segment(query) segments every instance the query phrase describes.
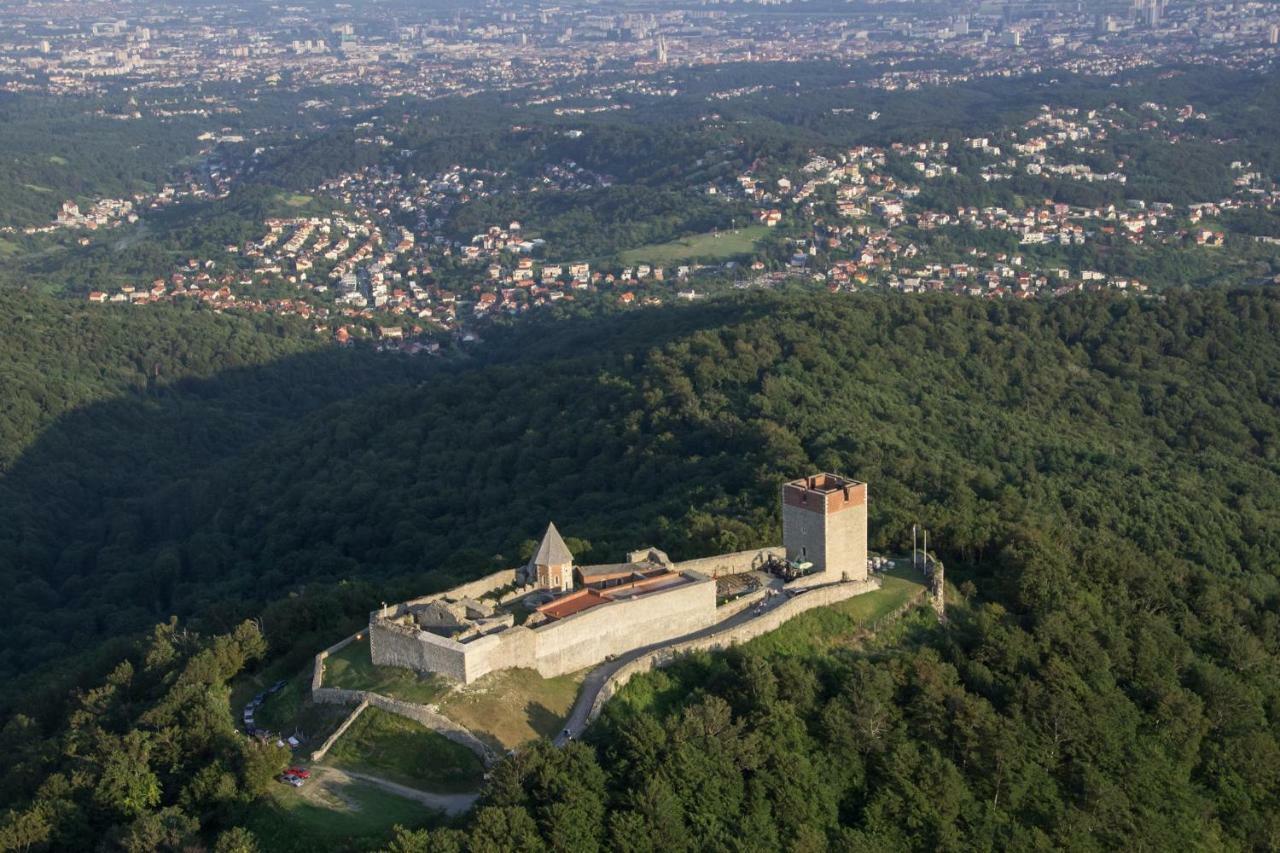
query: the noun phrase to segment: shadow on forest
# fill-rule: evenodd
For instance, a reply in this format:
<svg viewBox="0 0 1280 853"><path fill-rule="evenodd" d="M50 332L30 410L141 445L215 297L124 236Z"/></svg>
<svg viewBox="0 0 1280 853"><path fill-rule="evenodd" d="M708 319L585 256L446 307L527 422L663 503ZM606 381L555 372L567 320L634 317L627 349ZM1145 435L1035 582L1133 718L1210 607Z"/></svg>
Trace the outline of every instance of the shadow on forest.
<svg viewBox="0 0 1280 853"><path fill-rule="evenodd" d="M223 628L253 611L252 606L314 581L433 569L474 536L488 549L460 556L454 570L465 573L483 569L512 532L545 524L545 517L520 518L491 498L523 479L524 508L563 501L553 488L567 472L563 444L539 455L547 437L522 424L501 430L502 419L539 403L542 384L554 389L542 415L563 427L573 394L608 365L620 371L624 356L637 355L699 328L760 315L769 302L747 299L602 317L527 321L485 332L486 343L454 357L430 360L333 347L203 379L184 379L74 410L49 425L0 479L0 578L8 589L9 617L0 629L0 642L9 652L0 670L5 677L79 653L106 638L130 634L169 616L201 614L211 628ZM431 508L473 476L484 478L483 496L447 519ZM415 531L418 520L448 524L448 535ZM512 469L480 470L490 457L510 460ZM452 471L451 443L461 458Z"/></svg>

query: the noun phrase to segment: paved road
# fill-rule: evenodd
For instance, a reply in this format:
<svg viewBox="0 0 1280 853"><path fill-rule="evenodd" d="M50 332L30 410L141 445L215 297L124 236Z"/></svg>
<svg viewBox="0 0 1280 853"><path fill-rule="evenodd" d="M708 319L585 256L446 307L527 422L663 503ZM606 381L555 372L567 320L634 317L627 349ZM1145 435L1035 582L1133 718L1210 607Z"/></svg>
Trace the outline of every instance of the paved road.
<svg viewBox="0 0 1280 853"><path fill-rule="evenodd" d="M587 724L590 711L607 680L623 666L655 650L712 635L741 624L757 616L754 606L705 628L670 640L639 648L618 656L592 670L585 678L574 706L562 730L554 740L555 746L563 746L568 740L579 737ZM764 611L769 610L787 600L788 596L780 594L764 600Z"/></svg>
<svg viewBox="0 0 1280 853"><path fill-rule="evenodd" d="M312 771L314 776L313 783L326 779L330 779L339 784L350 783L353 779L369 783L399 796L416 801L433 809L443 811L450 815L460 814L469 810L478 798L478 793L450 794L438 794L417 789L368 774L331 767L313 766Z"/></svg>

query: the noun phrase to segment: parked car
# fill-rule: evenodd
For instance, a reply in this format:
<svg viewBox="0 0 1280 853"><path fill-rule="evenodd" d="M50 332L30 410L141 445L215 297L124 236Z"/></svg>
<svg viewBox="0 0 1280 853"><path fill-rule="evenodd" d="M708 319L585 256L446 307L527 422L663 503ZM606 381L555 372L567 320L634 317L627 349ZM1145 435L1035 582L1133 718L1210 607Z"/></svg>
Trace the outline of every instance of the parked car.
<svg viewBox="0 0 1280 853"><path fill-rule="evenodd" d="M286 773L296 776L301 779L305 780L309 779L311 775L310 771L300 767L291 767L286 770Z"/></svg>

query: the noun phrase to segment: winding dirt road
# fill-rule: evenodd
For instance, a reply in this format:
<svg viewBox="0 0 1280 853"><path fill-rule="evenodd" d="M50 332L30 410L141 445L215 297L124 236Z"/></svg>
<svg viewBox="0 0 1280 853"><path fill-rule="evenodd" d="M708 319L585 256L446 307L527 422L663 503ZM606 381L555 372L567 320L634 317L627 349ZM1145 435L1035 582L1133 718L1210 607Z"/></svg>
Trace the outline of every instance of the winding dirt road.
<svg viewBox="0 0 1280 853"><path fill-rule="evenodd" d="M312 770L314 778L309 783L330 782L342 786L356 780L368 783L394 794L420 803L430 808L452 815L460 814L469 810L478 798L478 793L440 794L421 790L368 774L325 766L313 766Z"/></svg>

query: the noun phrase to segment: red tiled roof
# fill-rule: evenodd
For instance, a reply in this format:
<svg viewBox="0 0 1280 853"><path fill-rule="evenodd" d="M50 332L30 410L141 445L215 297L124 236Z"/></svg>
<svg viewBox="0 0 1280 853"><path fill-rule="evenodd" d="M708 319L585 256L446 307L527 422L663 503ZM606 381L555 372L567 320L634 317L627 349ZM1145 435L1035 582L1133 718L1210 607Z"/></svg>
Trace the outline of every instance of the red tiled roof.
<svg viewBox="0 0 1280 853"><path fill-rule="evenodd" d="M538 608L539 612L552 619L561 619L610 601L610 598L592 589L584 589L553 601Z"/></svg>

